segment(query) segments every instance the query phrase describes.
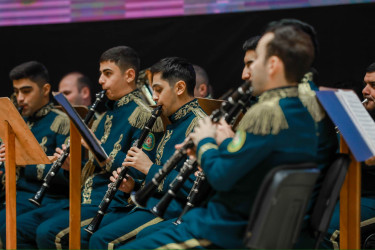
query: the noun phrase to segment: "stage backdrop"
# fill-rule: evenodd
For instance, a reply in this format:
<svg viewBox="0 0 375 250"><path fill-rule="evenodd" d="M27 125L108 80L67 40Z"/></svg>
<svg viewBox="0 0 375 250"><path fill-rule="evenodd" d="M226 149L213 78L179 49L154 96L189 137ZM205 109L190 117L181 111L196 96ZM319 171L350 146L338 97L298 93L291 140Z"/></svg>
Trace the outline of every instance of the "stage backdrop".
<svg viewBox="0 0 375 250"><path fill-rule="evenodd" d="M52 88L57 90L57 85L62 76L71 71L81 71L89 76L94 83L94 91L101 89L97 83L99 66L98 61L102 52L111 47L121 45L131 46L139 52L142 60L142 68L148 67L165 56L182 56L206 69L217 97L231 87L240 85L243 62L242 43L251 36L258 35L269 21L285 18L296 18L312 24L317 30L320 46L320 51L315 66L320 73L318 82L325 85L356 85L360 90L366 66L375 60L375 42L373 12L375 14L375 5L371 3L363 4L351 4L274 10L269 3L273 2L285 7L290 3L310 5L314 2L324 4L337 1L206 1L205 13L212 13L214 6L227 6L244 3L264 3L263 7L267 10L218 14L194 15L186 15L184 7L183 16L137 19L128 19L107 21L71 22L85 20L83 15L89 16L94 13L101 15L100 2L95 3L88 1L51 1L2 1L2 5L15 3L24 4L64 3L89 10L91 6L97 7L98 11L69 12L71 23L17 26L0 26L0 75L1 83L0 96L9 96L12 92L11 82L8 77L9 71L15 66L28 60L37 60L45 64L50 71ZM182 3L189 6L200 3L204 6L203 1L191 0ZM148 4L164 2L163 1L143 1ZM51 16L56 18L60 15L51 12ZM124 1L116 0L117 4L123 5ZM352 3L361 1L345 1L345 3ZM2 10L0 17L5 20ZM18 16L26 16L22 11ZM164 1L169 4L176 1ZM131 1L136 4L142 1ZM38 16L37 20L44 20Z"/></svg>
<svg viewBox="0 0 375 250"><path fill-rule="evenodd" d="M22 25L39 24L62 23L91 21L125 19L155 17L164 17L188 15L211 14L252 11L267 10L290 8L297 8L360 3L374 2L374 0L105 0L5 0L0 0L0 25Z"/></svg>

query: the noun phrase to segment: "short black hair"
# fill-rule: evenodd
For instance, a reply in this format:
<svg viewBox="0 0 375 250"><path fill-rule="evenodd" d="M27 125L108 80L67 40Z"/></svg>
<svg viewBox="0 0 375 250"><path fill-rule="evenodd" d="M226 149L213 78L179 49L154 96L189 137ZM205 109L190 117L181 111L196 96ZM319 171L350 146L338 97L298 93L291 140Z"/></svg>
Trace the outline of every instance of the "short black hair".
<svg viewBox="0 0 375 250"><path fill-rule="evenodd" d="M21 64L15 67L10 71L9 76L11 80L29 79L33 82L34 82L41 88L47 83L49 82L49 74L47 69L42 63L35 61L30 61Z"/></svg>
<svg viewBox="0 0 375 250"><path fill-rule="evenodd" d="M133 68L135 72L135 83L137 80L140 68L140 59L137 52L133 49L131 47L125 46L118 46L110 49L109 49L102 54L100 58L100 63L103 62L108 61L113 62L120 68L121 72L124 72L130 68Z"/></svg>
<svg viewBox="0 0 375 250"><path fill-rule="evenodd" d="M305 73L307 73L310 68L314 58L314 51L313 44L309 35L296 26L292 25L287 25L283 26L272 26L267 29L265 33L272 33L274 36L272 40L270 40L266 46L266 55L265 60L272 56L276 56L281 59L284 65L284 71L286 79L290 82L300 82Z"/></svg>
<svg viewBox="0 0 375 250"><path fill-rule="evenodd" d="M261 37L262 36L254 36L252 37L251 37L244 42L242 47L244 52L248 51L249 50L255 50L258 43Z"/></svg>
<svg viewBox="0 0 375 250"><path fill-rule="evenodd" d="M375 72L375 62L371 64L366 68L366 73L371 73Z"/></svg>
<svg viewBox="0 0 375 250"><path fill-rule="evenodd" d="M162 59L153 65L150 70L153 75L161 72L161 78L169 83L172 88L177 81L181 80L185 82L187 87L187 92L189 96L194 96L194 90L196 83L196 76L195 71L191 63L189 63L186 59L177 57L169 57Z"/></svg>

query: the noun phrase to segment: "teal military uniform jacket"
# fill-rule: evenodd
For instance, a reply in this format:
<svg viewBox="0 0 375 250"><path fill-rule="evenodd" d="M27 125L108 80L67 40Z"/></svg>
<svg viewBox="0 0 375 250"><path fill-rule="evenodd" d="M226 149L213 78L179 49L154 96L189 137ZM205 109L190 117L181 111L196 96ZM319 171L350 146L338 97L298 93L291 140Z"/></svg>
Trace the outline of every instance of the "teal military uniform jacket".
<svg viewBox="0 0 375 250"><path fill-rule="evenodd" d="M154 176L162 167L175 151L175 145L183 142L184 140L197 124L198 120L206 116L206 115L199 105L197 100L195 99L189 102L177 110L174 114L169 117L171 124L167 125L166 131L157 148L155 160L146 177L146 183L150 182ZM192 174L189 179L184 184L180 192L177 193L177 198L172 201L165 214L165 218L169 219L170 218L177 217L182 210L184 204L185 204L187 195L191 188L195 178ZM146 209L150 209L159 202L161 198L168 190L171 183L178 174L184 160L182 160L178 165L165 179L158 188L157 193L149 199Z"/></svg>
<svg viewBox="0 0 375 250"><path fill-rule="evenodd" d="M54 154L56 147L61 147L61 145L65 143L69 132L69 119L63 112L53 108L53 104L51 103L43 107L32 116L24 119L33 134L48 157ZM51 167L51 164L40 164L36 165L28 165L24 167L17 167L17 190L35 194L40 188L46 175ZM57 174L46 194L48 196L56 198L61 197L67 197L68 193L68 179L62 168Z"/></svg>
<svg viewBox="0 0 375 250"><path fill-rule="evenodd" d="M316 134L316 124L312 117L299 99L297 87L286 87L266 91L260 96L257 104L250 108L241 121L234 139L227 138L219 147L213 138L206 138L200 141L197 147L197 156L210 184L216 192L205 208L195 208L185 215L184 220L189 231L198 238L210 240L214 245L225 248L241 248L243 238L248 221L250 210L259 187L265 175L273 168L279 165L286 164L315 161L317 157L316 152L318 141Z"/></svg>
<svg viewBox="0 0 375 250"><path fill-rule="evenodd" d="M112 160L101 168L92 155L89 158L82 171L83 184L82 191L82 206L89 205L99 205L104 195L108 188L109 179L113 171L120 167L126 156L127 151L132 147L134 142L140 137L141 131L148 120L151 116L151 109L142 102L139 90L135 90L116 101L111 101L107 103L108 111L103 114L102 117L93 124L93 132L100 141L102 146ZM161 137L163 129L162 120L158 118L143 146L143 151L153 158L156 147L157 140ZM110 205L113 207L120 207L127 203L123 196L122 192L118 192ZM133 168L129 168L129 175L136 179L144 179L145 175Z"/></svg>

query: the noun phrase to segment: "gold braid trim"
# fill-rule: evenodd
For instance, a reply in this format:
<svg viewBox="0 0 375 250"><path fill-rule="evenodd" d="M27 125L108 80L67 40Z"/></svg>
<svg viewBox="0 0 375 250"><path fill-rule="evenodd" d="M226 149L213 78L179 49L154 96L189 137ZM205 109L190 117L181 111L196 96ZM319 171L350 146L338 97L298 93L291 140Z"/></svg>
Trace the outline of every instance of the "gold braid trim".
<svg viewBox="0 0 375 250"><path fill-rule="evenodd" d="M106 120L104 124L104 133L100 141L103 145L106 142L109 136L112 125L112 123L113 115L106 115Z"/></svg>
<svg viewBox="0 0 375 250"><path fill-rule="evenodd" d="M57 113L58 114L55 118L53 122L50 127L51 131L63 135L67 135L69 132L70 128L70 124L69 119L65 114L60 111L53 110L53 112Z"/></svg>
<svg viewBox="0 0 375 250"><path fill-rule="evenodd" d="M207 116L205 112L200 108L199 107L197 108L192 109L192 111L195 115L196 116L192 121L188 127L185 134L186 137L193 131L195 127L198 123L199 120Z"/></svg>
<svg viewBox="0 0 375 250"><path fill-rule="evenodd" d="M191 249L199 247L201 247L205 248L211 245L213 243L206 239L196 239L192 238L183 242L175 243L170 243L163 246L161 246L155 249Z"/></svg>
<svg viewBox="0 0 375 250"><path fill-rule="evenodd" d="M143 129L145 125L151 117L151 111L143 108L144 107L138 106L129 117L128 119L129 123L131 126L139 129ZM151 130L153 132L163 132L164 129L162 121L159 116L156 121Z"/></svg>
<svg viewBox="0 0 375 250"><path fill-rule="evenodd" d="M101 113L97 119L93 121L93 123L91 127L92 132L95 132L96 131L99 124L101 120L102 120L105 115L105 113L102 114Z"/></svg>
<svg viewBox="0 0 375 250"><path fill-rule="evenodd" d="M110 160L111 159L105 166L107 168L105 168L107 172L110 172L112 166L116 156L117 156L118 152L120 151L122 147L121 146L121 142L123 138L123 134L121 134L118 140L114 145L113 149L109 156Z"/></svg>
<svg viewBox="0 0 375 250"><path fill-rule="evenodd" d="M238 130L243 130L256 135L266 135L271 134L276 135L282 130L288 128L288 124L283 112L279 104L280 99L287 97L298 97L298 92L297 87L292 87L290 88L283 88L271 90L265 92L260 96L257 104L253 105L253 107L247 111L243 118L238 126Z"/></svg>
<svg viewBox="0 0 375 250"><path fill-rule="evenodd" d="M151 109L144 103L142 99L135 95L134 96L134 101L138 106L133 112L131 116L128 119L129 123L134 127L141 129L143 129L145 124L146 124L151 117ZM159 116L151 129L152 132L163 132L164 130L164 126L162 121L160 117Z"/></svg>
<svg viewBox="0 0 375 250"><path fill-rule="evenodd" d="M81 184L85 183L88 178L92 175L93 175L95 168L93 156L90 150L89 152L89 159L84 166L82 170L81 177Z"/></svg>
<svg viewBox="0 0 375 250"><path fill-rule="evenodd" d="M307 81L305 77L302 79L303 82L298 85L299 98L304 106L305 106L314 120L316 122L320 122L325 116L325 112L324 110L318 101L316 95L315 91L312 90L309 83L304 81Z"/></svg>
<svg viewBox="0 0 375 250"><path fill-rule="evenodd" d="M167 141L170 139L173 132L174 131L167 130L158 146L156 154L155 162L157 165L161 165L161 159L163 155L164 148Z"/></svg>
<svg viewBox="0 0 375 250"><path fill-rule="evenodd" d="M197 156L197 161L200 166L201 164L201 159L204 153L209 150L212 149L216 149L217 151L218 147L216 144L211 143L207 143L203 145L202 145L199 150Z"/></svg>
<svg viewBox="0 0 375 250"><path fill-rule="evenodd" d="M174 119L177 120L183 117L188 113L191 111L200 109L199 105L197 100L195 99L196 100L189 102L191 103L186 104L178 110L176 112L174 115Z"/></svg>

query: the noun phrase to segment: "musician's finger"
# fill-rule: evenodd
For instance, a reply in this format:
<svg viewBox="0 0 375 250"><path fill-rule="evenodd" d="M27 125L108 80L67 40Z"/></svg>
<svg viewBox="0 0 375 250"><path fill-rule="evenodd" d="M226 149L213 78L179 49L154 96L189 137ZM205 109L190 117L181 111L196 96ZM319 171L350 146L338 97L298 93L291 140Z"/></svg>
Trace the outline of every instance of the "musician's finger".
<svg viewBox="0 0 375 250"><path fill-rule="evenodd" d="M131 149L127 152L127 156L134 156L138 153L136 152Z"/></svg>
<svg viewBox="0 0 375 250"><path fill-rule="evenodd" d="M128 161L123 163L125 164L122 166L129 167L134 167L135 165L135 163L133 162Z"/></svg>
<svg viewBox="0 0 375 250"><path fill-rule="evenodd" d="M121 168L117 168L117 173L120 174L122 170Z"/></svg>

